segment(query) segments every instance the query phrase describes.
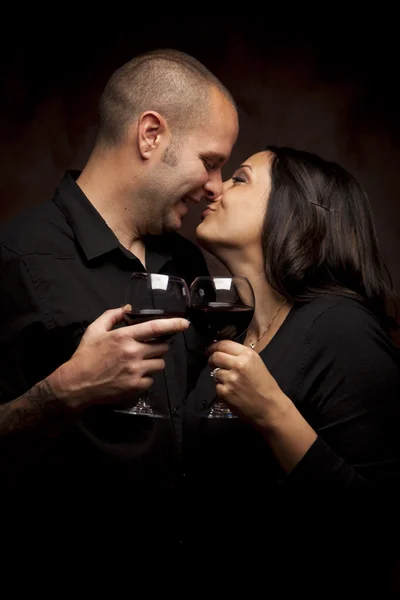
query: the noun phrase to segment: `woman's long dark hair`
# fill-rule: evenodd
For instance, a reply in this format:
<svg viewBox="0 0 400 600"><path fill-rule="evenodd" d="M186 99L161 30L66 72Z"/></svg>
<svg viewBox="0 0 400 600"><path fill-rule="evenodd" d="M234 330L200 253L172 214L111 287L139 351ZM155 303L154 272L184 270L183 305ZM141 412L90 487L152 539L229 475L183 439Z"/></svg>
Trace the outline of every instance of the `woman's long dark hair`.
<svg viewBox="0 0 400 600"><path fill-rule="evenodd" d="M380 255L371 210L367 196L355 178L339 165L324 160L314 154L285 147L268 146L266 150L272 153L271 178L271 190L264 222L262 236L266 276L271 286L291 301L304 302L320 294L332 293L357 299L363 301L387 329L392 321L388 315L388 309L394 301L391 279Z"/></svg>

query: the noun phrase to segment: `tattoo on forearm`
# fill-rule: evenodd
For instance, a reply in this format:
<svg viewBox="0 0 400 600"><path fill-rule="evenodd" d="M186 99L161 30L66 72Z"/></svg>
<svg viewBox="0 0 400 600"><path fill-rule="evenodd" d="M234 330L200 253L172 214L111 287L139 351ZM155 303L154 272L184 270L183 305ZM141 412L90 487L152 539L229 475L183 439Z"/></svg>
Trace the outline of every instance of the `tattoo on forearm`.
<svg viewBox="0 0 400 600"><path fill-rule="evenodd" d="M71 419L70 414L64 403L57 398L47 380L43 380L34 386L20 397L0 407L0 446L1 462L8 457L14 461L18 459L25 460L44 449L49 440L57 435L61 430Z"/></svg>

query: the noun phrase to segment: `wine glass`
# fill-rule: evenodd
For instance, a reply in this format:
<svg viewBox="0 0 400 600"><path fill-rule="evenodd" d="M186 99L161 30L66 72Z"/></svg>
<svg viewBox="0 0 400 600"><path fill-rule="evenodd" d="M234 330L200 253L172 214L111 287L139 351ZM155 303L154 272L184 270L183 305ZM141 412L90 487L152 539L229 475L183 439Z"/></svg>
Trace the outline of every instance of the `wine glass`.
<svg viewBox="0 0 400 600"><path fill-rule="evenodd" d="M151 320L180 317L186 319L189 306L189 291L185 281L179 277L157 273L135 272L131 277L126 291L124 305L129 304L132 309L124 314L125 325L133 325ZM128 405L114 410L119 412L156 418L165 418L169 416L156 409L155 404L162 407L162 398L156 403L156 392L153 385L150 394L147 390L136 401L132 407L132 399ZM172 336L164 336L145 341L157 343L168 339ZM153 402L149 397L153 396Z"/></svg>
<svg viewBox="0 0 400 600"><path fill-rule="evenodd" d="M255 298L253 289L249 280L244 277L225 277L210 276L196 278L190 286L190 302L189 317L193 326L201 335L205 335L210 342L226 339L237 340L246 332L254 316L255 304ZM231 418L236 417L223 401L215 401L207 418ZM210 374L214 376L215 370Z"/></svg>

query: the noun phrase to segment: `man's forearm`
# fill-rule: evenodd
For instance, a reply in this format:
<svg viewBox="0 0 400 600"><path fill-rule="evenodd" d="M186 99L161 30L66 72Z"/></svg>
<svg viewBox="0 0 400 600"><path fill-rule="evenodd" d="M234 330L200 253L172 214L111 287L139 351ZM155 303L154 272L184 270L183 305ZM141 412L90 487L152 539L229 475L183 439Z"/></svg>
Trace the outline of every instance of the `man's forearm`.
<svg viewBox="0 0 400 600"><path fill-rule="evenodd" d="M58 435L63 428L74 418L74 413L65 402L59 399L46 378L34 386L18 398L0 407L0 460L2 466L10 466L21 460L25 461L43 450L51 439Z"/></svg>

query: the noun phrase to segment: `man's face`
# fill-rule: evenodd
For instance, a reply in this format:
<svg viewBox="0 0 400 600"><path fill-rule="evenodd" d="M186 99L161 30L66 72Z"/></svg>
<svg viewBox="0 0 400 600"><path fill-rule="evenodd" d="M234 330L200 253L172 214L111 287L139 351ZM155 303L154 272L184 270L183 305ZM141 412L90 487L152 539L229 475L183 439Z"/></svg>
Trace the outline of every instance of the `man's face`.
<svg viewBox="0 0 400 600"><path fill-rule="evenodd" d="M152 215L149 233L160 233L164 231L176 231L181 227L182 221L188 211L188 203L197 203L203 200L208 202L218 197L222 192L222 177L221 170L223 165L228 159L238 135L238 120L236 110L226 98L220 92L215 90L212 95L209 115L202 125L187 131L176 138L164 153L162 159L157 165L153 173L152 190Z"/></svg>

